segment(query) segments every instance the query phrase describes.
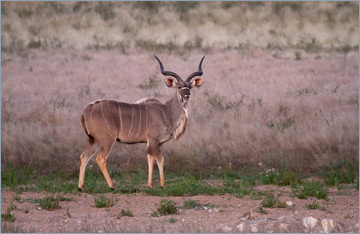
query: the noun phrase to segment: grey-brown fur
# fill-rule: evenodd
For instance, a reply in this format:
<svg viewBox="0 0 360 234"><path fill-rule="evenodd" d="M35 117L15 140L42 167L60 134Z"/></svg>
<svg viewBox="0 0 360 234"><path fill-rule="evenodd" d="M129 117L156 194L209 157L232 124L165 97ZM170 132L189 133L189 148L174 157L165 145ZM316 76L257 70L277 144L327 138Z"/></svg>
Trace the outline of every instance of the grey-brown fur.
<svg viewBox="0 0 360 234"><path fill-rule="evenodd" d="M164 104L154 98L145 99L133 104L120 102L112 100L101 100L90 103L83 111L81 118L81 123L85 131L89 138L89 145L80 156L81 162L79 180L79 190L83 189L84 178L86 165L93 155L99 150L96 160L110 188L115 189L106 167L106 160L115 141L131 144L136 143L147 143L147 148L149 172L148 186L152 188L152 177L153 167L156 159L160 173L160 184L164 187L163 165L164 161L160 146L172 138L179 139L186 129L187 119L187 102L190 96L190 89L193 87L200 87L202 83L202 73L201 66L203 59L201 61L199 67L199 71L192 73L185 82L175 73L164 71L161 61L155 56L159 63L162 74L166 76L166 85L176 90L175 96Z"/></svg>

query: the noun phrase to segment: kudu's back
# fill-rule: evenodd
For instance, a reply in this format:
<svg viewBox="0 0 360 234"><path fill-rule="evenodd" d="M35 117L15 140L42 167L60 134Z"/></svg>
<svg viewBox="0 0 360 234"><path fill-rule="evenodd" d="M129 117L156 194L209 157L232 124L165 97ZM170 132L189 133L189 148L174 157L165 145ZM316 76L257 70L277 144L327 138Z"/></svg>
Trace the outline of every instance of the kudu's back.
<svg viewBox="0 0 360 234"><path fill-rule="evenodd" d="M151 99L138 103L133 104L114 101L115 100L100 100L89 104L84 110L81 119L82 125L90 140L96 140L102 145L117 140L123 143L146 143L147 141L148 135L154 135L153 129L156 128L158 133L166 133L170 123L166 114L166 106L155 99Z"/></svg>

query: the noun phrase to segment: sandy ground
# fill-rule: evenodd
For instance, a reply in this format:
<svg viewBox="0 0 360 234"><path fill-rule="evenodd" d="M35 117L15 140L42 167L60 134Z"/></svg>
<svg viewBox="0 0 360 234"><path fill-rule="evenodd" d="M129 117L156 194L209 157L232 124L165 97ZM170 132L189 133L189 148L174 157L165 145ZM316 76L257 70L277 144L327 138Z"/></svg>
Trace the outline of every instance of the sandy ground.
<svg viewBox="0 0 360 234"><path fill-rule="evenodd" d="M116 204L110 208L95 208L94 195L83 193L75 195L64 195L74 200L60 202L61 208L50 211L41 209L39 204L31 203L31 199L44 198L47 194L43 192L39 193L33 192L23 192L19 196L5 188L2 192L1 205L1 210L3 214L12 203L17 208L11 212L17 217L15 222L2 221L3 228L13 229L17 227L26 232L241 232L259 232L270 230L275 232L292 231L310 232L323 231L322 220L333 220L333 225L330 231L341 232L359 232L359 192L350 187L340 190L334 187L329 190L329 201L316 200L324 209L308 210L305 205L312 203L316 198L300 199L291 196L291 191L290 187L260 186L255 190L272 191L281 194L279 201L291 201L294 206L287 208L265 208L267 214L257 212L262 200L254 200L247 196L240 198L230 195L213 196L201 195L190 197L166 197L166 199L175 201L178 207L183 205L184 201L189 199L197 201L203 204L210 203L216 207L204 207L200 209L180 209L178 214L155 217L150 216L158 207L163 197L149 196L142 194L121 195L110 193L106 195L116 199ZM317 224L311 229L307 229L303 220L308 217L312 217L318 220ZM122 209L131 211L135 217L119 217ZM171 223L169 218L174 218L175 222ZM15 195L21 198L14 201Z"/></svg>

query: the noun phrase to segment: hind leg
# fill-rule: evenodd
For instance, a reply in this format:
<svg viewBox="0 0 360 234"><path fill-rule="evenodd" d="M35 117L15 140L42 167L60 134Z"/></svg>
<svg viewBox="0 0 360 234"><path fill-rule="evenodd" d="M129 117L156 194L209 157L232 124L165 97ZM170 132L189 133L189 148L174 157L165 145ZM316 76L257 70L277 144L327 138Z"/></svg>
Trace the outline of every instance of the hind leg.
<svg viewBox="0 0 360 234"><path fill-rule="evenodd" d="M80 166L79 181L78 186L78 190L81 191L83 190L84 180L85 173L86 167L91 158L94 156L99 147L99 146L96 142L94 143L90 143L90 144L83 152L80 156L80 161L81 159Z"/></svg>
<svg viewBox="0 0 360 234"><path fill-rule="evenodd" d="M153 182L152 184L153 178L153 169L155 162L156 157L150 154L147 155L148 161L148 187L151 188L152 188Z"/></svg>
<svg viewBox="0 0 360 234"><path fill-rule="evenodd" d="M104 147L102 146L100 150L96 159L96 161L98 164L110 188L110 189L114 190L115 188L108 172L106 165L107 158L109 155L111 148L111 146Z"/></svg>

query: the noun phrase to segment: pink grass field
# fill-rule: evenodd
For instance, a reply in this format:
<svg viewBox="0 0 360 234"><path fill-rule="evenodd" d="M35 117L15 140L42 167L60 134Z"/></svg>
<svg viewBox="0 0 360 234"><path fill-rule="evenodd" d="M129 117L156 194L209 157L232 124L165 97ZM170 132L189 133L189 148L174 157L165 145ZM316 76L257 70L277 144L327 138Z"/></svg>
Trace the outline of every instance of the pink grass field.
<svg viewBox="0 0 360 234"><path fill-rule="evenodd" d="M211 52L207 54L203 64L204 82L201 88L193 90L189 105L189 117L188 126L184 136L177 141L173 140L164 145L166 170L174 172L189 169L202 173L220 167L231 167L239 169L244 165L257 166L260 162L272 167L284 167L312 173L326 166L336 166L345 162L358 164L359 146L358 104L359 68L358 53L343 54L325 53L318 55L304 55L301 60L295 60L290 52L279 59L274 59L270 52L259 50L237 52ZM135 52L125 55L118 51L107 51L29 50L26 55L6 54L2 57L1 85L2 97L2 165L9 163L16 165L33 165L40 171L60 169L67 171L78 170L80 154L87 144L87 138L80 125L80 116L83 108L90 102L97 99L112 99L131 103L143 97L156 97L164 102L173 96L175 91L166 87L163 77L159 72L158 64L150 53ZM134 170L139 166L146 168L145 144L127 145L117 143L111 153L109 166L125 171ZM162 60L166 69L177 72L184 77L196 70L202 54L192 53L185 56L157 54ZM140 86L149 83L151 78L155 84L152 88Z"/></svg>

